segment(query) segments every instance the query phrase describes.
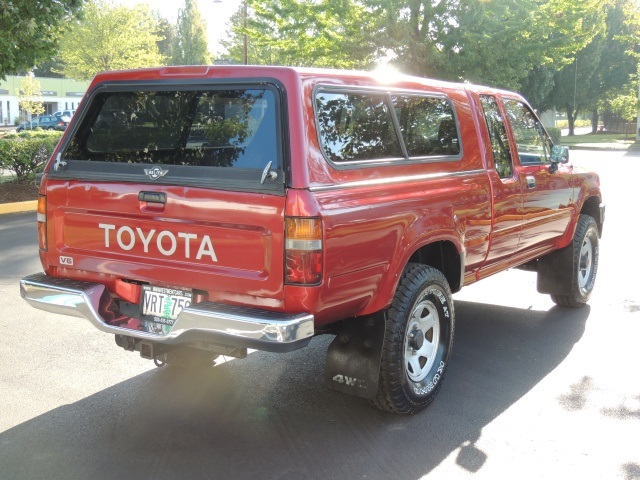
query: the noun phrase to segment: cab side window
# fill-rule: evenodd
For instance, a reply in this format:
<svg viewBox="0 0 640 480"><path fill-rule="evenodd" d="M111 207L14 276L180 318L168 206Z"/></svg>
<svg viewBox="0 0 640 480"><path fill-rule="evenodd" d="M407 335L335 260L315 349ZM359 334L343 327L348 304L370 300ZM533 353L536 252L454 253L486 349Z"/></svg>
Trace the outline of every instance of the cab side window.
<svg viewBox="0 0 640 480"><path fill-rule="evenodd" d="M503 118L496 99L492 96L488 95L481 95L480 97L491 142L492 151L496 170L500 178L508 178L512 177L513 168L512 163L512 158L509 146L509 142Z"/></svg>
<svg viewBox="0 0 640 480"><path fill-rule="evenodd" d="M515 100L505 99L504 103L508 118L511 125L516 142L521 165L544 164L550 163L550 152L552 144L550 139L538 119L526 105L519 101Z"/></svg>

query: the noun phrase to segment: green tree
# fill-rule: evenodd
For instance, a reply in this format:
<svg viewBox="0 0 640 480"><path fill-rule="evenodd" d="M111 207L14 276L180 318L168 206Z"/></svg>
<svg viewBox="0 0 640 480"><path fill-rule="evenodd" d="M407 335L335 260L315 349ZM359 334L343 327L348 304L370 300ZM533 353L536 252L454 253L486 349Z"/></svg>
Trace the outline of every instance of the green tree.
<svg viewBox="0 0 640 480"><path fill-rule="evenodd" d="M594 93L597 93L598 101L591 105L592 111L592 132L596 133L600 115L608 113L626 120L632 119L634 115L629 114L630 109L637 108L637 79L638 57L640 46L640 8L635 0L617 0L607 9L606 30L606 35L603 40L602 52L593 84Z"/></svg>
<svg viewBox="0 0 640 480"><path fill-rule="evenodd" d="M31 120L31 116L42 114L45 110L43 106L41 88L40 83L36 80L32 74L27 74L21 82L20 86L20 90L18 93L18 101L20 108L27 113L27 120Z"/></svg>
<svg viewBox="0 0 640 480"><path fill-rule="evenodd" d="M604 120L605 126L608 126L609 121L617 121L630 122L637 116L639 103L638 101L637 78L635 82L629 83L619 91L613 92L602 101L600 106Z"/></svg>
<svg viewBox="0 0 640 480"><path fill-rule="evenodd" d="M66 77L80 80L92 78L95 74L101 71L156 66L162 63L162 58L158 51L158 43L157 25L147 6L140 4L131 9L123 6L115 6L104 0L92 0L87 4L82 18L71 25L68 34L60 41L60 57L64 64L63 72Z"/></svg>
<svg viewBox="0 0 640 480"><path fill-rule="evenodd" d="M248 43L248 64L280 64L284 65L344 68L367 68L374 64L376 48L372 17L366 7L360 2L352 0L247 0L246 29L244 3L232 18L228 40L223 42L229 57L239 63L243 63L243 47L245 35Z"/></svg>
<svg viewBox="0 0 640 480"><path fill-rule="evenodd" d="M403 0L399 1L367 0L368 4L377 15L379 46L395 55L395 63L401 70L418 75L455 80L489 84L515 90L533 67L553 63L564 63L566 53L582 48L597 33L599 26L594 19L605 0L584 0L577 2L566 0L473 0L461 1Z"/></svg>
<svg viewBox="0 0 640 480"><path fill-rule="evenodd" d="M185 0L185 6L179 10L175 33L172 62L173 65L208 65L211 61L211 57L208 50L208 40L206 34L206 23L201 14L198 8L196 0Z"/></svg>
<svg viewBox="0 0 640 480"><path fill-rule="evenodd" d="M585 47L601 27L599 12L607 0L474 0L246 0L249 8L245 15L242 5L234 16L227 41L223 43L232 59L241 63L243 39L248 38L249 64L276 64L354 68L369 68L382 58L392 58L395 66L407 73L459 81L470 81L517 89L532 69L547 65L563 65L571 61L566 55Z"/></svg>
<svg viewBox="0 0 640 480"><path fill-rule="evenodd" d="M591 112L592 122L592 132L596 132L600 115L613 105L620 111L619 101L612 103L611 100L620 95L624 98L628 98L628 85L635 76L638 64L634 52L640 42L638 26L638 8L634 0L608 0L598 12L598 17L593 23L598 25L598 33L583 47L567 55L568 62L563 66L558 66L553 76L553 85L537 106L545 109L554 108L566 112L569 124L569 135L573 135L575 122L580 113ZM526 87L534 89L538 80L530 76ZM524 94L530 93L525 89Z"/></svg>
<svg viewBox="0 0 640 480"><path fill-rule="evenodd" d="M62 62L59 57L54 57L47 61L39 62L33 69L34 74L39 77L54 78L65 78L61 73L63 66Z"/></svg>
<svg viewBox="0 0 640 480"><path fill-rule="evenodd" d="M58 42L66 26L78 12L84 0L59 0L55 1L25 0L16 1L6 0L0 0L0 80L8 74L15 74L21 71L32 69L38 63L47 61L54 56L58 46Z"/></svg>
<svg viewBox="0 0 640 480"><path fill-rule="evenodd" d="M549 101L549 95L555 84L554 77L560 67L557 67L553 64L533 66L529 71L526 77L521 81L519 90L537 111L546 111L553 108Z"/></svg>
<svg viewBox="0 0 640 480"><path fill-rule="evenodd" d="M591 90L595 82L595 77L594 73L598 65L601 53L601 42L594 42L576 54L573 63L562 68L554 75L554 86L549 95L548 103L553 107L566 113L569 127L569 135L574 135L575 121L579 113L589 109L597 99L597 94Z"/></svg>
<svg viewBox="0 0 640 480"><path fill-rule="evenodd" d="M175 40L175 28L173 24L163 17L158 14L155 14L155 19L157 27L157 33L158 37L157 44L159 53L164 59L164 64L172 64L173 52L173 47Z"/></svg>
<svg viewBox="0 0 640 480"><path fill-rule="evenodd" d="M448 38L455 30L461 7L460 1L440 2L420 0L401 0L397 1L369 0L367 3L374 15L377 45L393 58L392 64L403 72L421 76L444 78L448 77L445 72L448 59L445 52L446 46L441 41Z"/></svg>

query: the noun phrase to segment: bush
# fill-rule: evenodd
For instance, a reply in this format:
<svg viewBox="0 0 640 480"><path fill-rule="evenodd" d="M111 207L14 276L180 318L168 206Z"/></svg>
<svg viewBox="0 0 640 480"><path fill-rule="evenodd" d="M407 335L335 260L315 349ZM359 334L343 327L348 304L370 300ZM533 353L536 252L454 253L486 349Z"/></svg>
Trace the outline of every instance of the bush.
<svg viewBox="0 0 640 480"><path fill-rule="evenodd" d="M546 129L550 136L553 142L553 143L557 145L561 143L561 130L562 129L558 128L548 127L550 128L546 128Z"/></svg>
<svg viewBox="0 0 640 480"><path fill-rule="evenodd" d="M62 135L62 132L36 130L34 131L22 132L18 134L10 134L0 138L0 166L5 169L11 171L15 176L17 182L28 182L33 180L37 171L43 168L46 162L52 154L56 146Z"/></svg>
<svg viewBox="0 0 640 480"><path fill-rule="evenodd" d="M590 127L591 125L591 120L587 119L576 119L574 123L574 127L577 128L586 127ZM565 129L568 128L568 120L556 120L556 127L561 129Z"/></svg>

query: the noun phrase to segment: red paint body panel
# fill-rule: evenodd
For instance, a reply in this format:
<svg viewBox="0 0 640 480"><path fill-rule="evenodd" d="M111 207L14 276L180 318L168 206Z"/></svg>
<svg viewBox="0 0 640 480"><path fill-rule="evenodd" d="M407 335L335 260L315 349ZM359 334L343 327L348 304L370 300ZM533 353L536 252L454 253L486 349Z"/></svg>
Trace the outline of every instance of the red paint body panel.
<svg viewBox="0 0 640 480"><path fill-rule="evenodd" d="M339 320L380 311L391 303L400 274L417 251L436 243L452 246L463 262L458 276L466 284L569 244L581 206L589 197L600 197L598 179L593 173L578 177L570 167L562 165L557 173L549 173L548 166L522 166L514 158L514 178L501 181L493 165L490 143L478 96L480 92L520 99L513 93L401 76L391 83L379 83L372 74L272 67L223 67L177 67L101 74L93 81L89 92L104 84L143 82L194 82L219 81L274 82L281 91L285 126L280 137L286 152L285 195L279 195L157 184L152 188L147 184L53 179L45 177L41 192L47 196L48 251L40 254L47 274L104 283L113 295L133 301L139 291L131 282L198 290L207 300L279 311L312 313L318 328ZM373 164L345 168L331 164L324 156L317 131L314 92L318 85L349 86L358 90L397 91L445 96L454 106L462 152L457 158ZM322 219L323 277L319 286L284 285L284 220L285 216L318 217ZM166 205L149 204L138 199L139 191L155 190L166 194ZM525 177L534 175L539 183L535 190L526 191ZM72 257L73 265L63 264L60 257ZM73 121L81 119L85 101Z"/></svg>
<svg viewBox="0 0 640 480"><path fill-rule="evenodd" d="M257 298L263 297L269 305L281 304L283 300L283 219L284 201L282 197L218 191L214 196L210 191L180 187L164 187L168 200L163 212L145 212L143 202L138 201L138 192L149 189L148 185L71 182L65 183L49 180L47 184L49 244L48 266L60 267L59 256L74 257L74 267L81 272L99 272L100 276L127 279L183 288L207 290L211 300L225 300L230 297ZM210 238L211 248L202 241ZM99 227L107 224L113 228Z"/></svg>

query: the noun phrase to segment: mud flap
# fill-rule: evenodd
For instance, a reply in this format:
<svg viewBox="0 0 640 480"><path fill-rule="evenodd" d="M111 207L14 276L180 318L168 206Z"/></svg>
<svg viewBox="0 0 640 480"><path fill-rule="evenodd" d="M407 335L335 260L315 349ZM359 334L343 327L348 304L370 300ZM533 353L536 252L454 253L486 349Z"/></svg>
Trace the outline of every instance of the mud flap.
<svg viewBox="0 0 640 480"><path fill-rule="evenodd" d="M569 246L546 255L538 260L537 271L537 289L539 293L561 295L567 295L571 294L574 256L573 253L573 242Z"/></svg>
<svg viewBox="0 0 640 480"><path fill-rule="evenodd" d="M378 387L379 375L385 329L385 317L383 312L373 315L349 320L345 322L328 348L325 370L325 384L328 388L344 393L370 399L375 397Z"/></svg>

